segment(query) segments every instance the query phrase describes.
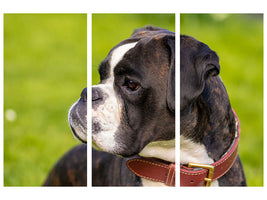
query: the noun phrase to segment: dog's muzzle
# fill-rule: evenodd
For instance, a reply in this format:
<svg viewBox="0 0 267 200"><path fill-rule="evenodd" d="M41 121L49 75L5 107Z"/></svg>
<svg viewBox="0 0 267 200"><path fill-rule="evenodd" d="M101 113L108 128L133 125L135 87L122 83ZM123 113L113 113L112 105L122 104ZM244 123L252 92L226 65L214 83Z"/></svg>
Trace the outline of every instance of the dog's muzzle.
<svg viewBox="0 0 267 200"><path fill-rule="evenodd" d="M69 123L72 131L75 138L84 143L87 143L87 88L86 88L82 91L81 96L81 98L70 108L69 115Z"/></svg>

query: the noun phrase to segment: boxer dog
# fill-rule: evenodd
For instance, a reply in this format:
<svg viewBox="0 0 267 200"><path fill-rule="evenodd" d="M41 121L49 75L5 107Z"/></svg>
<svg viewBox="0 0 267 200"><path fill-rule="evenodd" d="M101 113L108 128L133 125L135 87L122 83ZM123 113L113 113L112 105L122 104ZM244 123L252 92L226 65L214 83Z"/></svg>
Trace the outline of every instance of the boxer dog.
<svg viewBox="0 0 267 200"><path fill-rule="evenodd" d="M93 149L92 174L93 178L92 182L94 186L175 186L175 71L175 34L163 29L152 27L146 27L135 31L130 38L123 41L113 48L104 61L100 64L99 71L101 80L100 84L92 87L92 132L93 144L97 150ZM181 185L201 185L205 182L213 182L210 184L223 186L230 185L246 185L243 169L236 149L240 132L237 116L231 108L228 96L221 80L218 75L220 70L218 57L214 51L210 50L208 46L188 36L181 36L180 43L181 68L180 123L181 156L180 165ZM70 123L75 137L86 143L86 106L87 98L83 97L88 92L84 89L81 99L70 109ZM201 174L205 174L203 180L197 180ZM213 165L213 169L208 168L208 172L202 170ZM138 158L128 158L138 154ZM63 162L66 166L71 160L71 156L68 162ZM193 175L194 179L183 175ZM79 157L82 153L73 153ZM213 171L216 179L212 179ZM190 162L190 166L184 167Z"/></svg>
<svg viewBox="0 0 267 200"><path fill-rule="evenodd" d="M240 129L237 116L231 107L228 95L222 81L218 75L220 71L219 59L216 53L210 49L207 45L190 36L182 35L180 37L180 166L180 170L181 186L192 186L196 185L200 186L208 182L213 186L245 186L246 182L241 162L237 153L237 147L240 131ZM198 180L197 175L205 172L204 179L203 177ZM201 168L207 168L212 169L212 174ZM207 166L199 166L204 163Z"/></svg>
<svg viewBox="0 0 267 200"><path fill-rule="evenodd" d="M102 151L93 150L93 169L92 173L93 179L93 186L121 186L174 185L175 139L175 33L155 27L147 26L147 27L135 30L129 39L124 40L113 48L99 66L99 71L101 80L99 84L92 87L92 138L94 147ZM138 158L127 160L134 156L138 156ZM157 177L157 173L161 174L163 177Z"/></svg>

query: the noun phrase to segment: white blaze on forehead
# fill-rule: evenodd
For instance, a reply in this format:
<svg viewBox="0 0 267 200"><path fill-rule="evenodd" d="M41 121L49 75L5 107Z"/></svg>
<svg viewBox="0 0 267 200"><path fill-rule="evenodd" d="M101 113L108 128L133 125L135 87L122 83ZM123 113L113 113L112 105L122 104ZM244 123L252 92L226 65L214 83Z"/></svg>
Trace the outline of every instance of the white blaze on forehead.
<svg viewBox="0 0 267 200"><path fill-rule="evenodd" d="M134 48L137 43L138 42L134 42L132 43L125 44L121 46L120 46L113 51L111 56L110 63L110 74L111 78L113 76L113 72L114 68L122 59L126 52L127 52L131 49Z"/></svg>
<svg viewBox="0 0 267 200"><path fill-rule="evenodd" d="M114 81L114 74L113 72L115 67L123 58L126 53L135 46L137 42L125 44L113 50L109 63L110 65L110 77L103 83L92 87L96 87L100 88L103 94L104 98L104 103L100 105L95 109L92 110L92 118L99 123L101 127L101 131L97 134L93 134L93 139L96 145L102 149L109 152L113 152L119 148L119 143L118 145L115 139L115 134L118 129L120 125L121 109L121 104L120 99L115 92L113 87Z"/></svg>

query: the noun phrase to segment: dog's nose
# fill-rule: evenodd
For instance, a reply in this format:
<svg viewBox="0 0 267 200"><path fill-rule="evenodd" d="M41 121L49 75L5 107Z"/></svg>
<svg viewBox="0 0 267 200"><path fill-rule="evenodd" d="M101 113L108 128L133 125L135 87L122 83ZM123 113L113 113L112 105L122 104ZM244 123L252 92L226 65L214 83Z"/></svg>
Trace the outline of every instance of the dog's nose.
<svg viewBox="0 0 267 200"><path fill-rule="evenodd" d="M84 88L81 94L81 101L86 102L87 102L87 88Z"/></svg>

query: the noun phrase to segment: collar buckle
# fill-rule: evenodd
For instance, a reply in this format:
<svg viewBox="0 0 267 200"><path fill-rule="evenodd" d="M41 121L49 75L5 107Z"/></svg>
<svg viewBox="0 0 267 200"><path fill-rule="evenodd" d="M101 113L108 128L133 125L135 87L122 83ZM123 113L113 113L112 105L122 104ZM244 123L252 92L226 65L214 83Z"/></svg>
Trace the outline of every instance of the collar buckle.
<svg viewBox="0 0 267 200"><path fill-rule="evenodd" d="M214 167L213 165L201 164L189 162L188 165L189 168L200 168L207 169L208 171L207 177L205 178L204 179L206 188L207 186L208 188L211 184L213 178L214 172Z"/></svg>

